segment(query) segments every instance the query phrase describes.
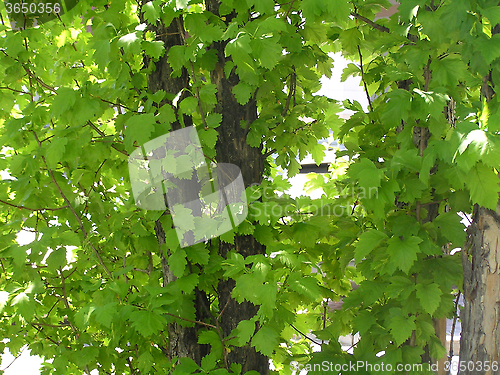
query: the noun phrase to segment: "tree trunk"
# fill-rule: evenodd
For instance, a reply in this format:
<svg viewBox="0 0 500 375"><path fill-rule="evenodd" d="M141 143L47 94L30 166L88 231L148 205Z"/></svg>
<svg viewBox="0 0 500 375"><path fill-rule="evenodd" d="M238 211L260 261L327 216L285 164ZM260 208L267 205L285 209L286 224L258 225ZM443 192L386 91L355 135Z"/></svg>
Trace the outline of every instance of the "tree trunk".
<svg viewBox="0 0 500 375"><path fill-rule="evenodd" d="M182 19L175 19L167 27L162 22L158 22L158 26L147 25L149 29L155 32L165 44L166 53L156 62L154 71L148 75L148 89L153 93L163 89L167 94L176 95L189 84L189 76L185 68L179 77L171 77L172 69L167 61L168 51L172 46L184 44L181 34L182 24ZM193 359L199 366L203 357L209 353L210 346L198 344L197 333L201 326L187 327L176 322L168 325L168 346L167 351L170 359L177 357L188 357ZM155 223L155 234L159 243L162 268L162 279L163 287L176 279L168 265L167 258L170 254L164 254L163 249L165 242L165 231L159 219ZM198 198L198 192L196 179L193 173L193 180L175 179L176 191L183 197L178 197L177 201L182 202L190 201ZM195 295L196 321L209 321L209 302L205 293L196 288ZM189 116L183 116L184 126L192 126L192 121ZM172 124L172 130L179 130L182 124L178 121ZM151 63L150 58L144 56L144 63L146 67ZM181 96L179 103L187 94L186 89ZM160 106L171 102L165 99ZM193 212L193 216L201 214Z"/></svg>
<svg viewBox="0 0 500 375"><path fill-rule="evenodd" d="M473 216L473 222L468 229L469 236L467 246L462 252L462 258L464 274L464 301L465 305L461 315L462 328L460 346L460 364L465 365L466 369L460 371L459 374L482 375L500 375L500 242L500 202L498 203L496 212L482 207L475 206Z"/></svg>
<svg viewBox="0 0 500 375"><path fill-rule="evenodd" d="M234 164L239 167L246 187L252 184L261 182L264 169L264 158L261 148L250 147L246 141L247 130L251 124L257 117L257 107L254 97L246 105L240 105L236 100L231 90L239 81L237 74L233 71L226 80L224 73L224 66L227 58L224 53L226 42L217 42L212 46L217 50L218 60L216 68L211 74L211 82L217 85L217 101L216 112L223 114L222 124L218 127L219 138L216 146L217 156L217 162ZM240 321L250 319L257 313L258 307L248 302L239 304L230 296L235 284L234 280L220 280L218 287L219 307L222 312L221 319L221 326L224 336L228 336L232 330L236 328ZM269 363L268 358L262 355L249 346L239 348L235 346L227 356L228 363L241 363L243 372L253 370L264 375L269 373ZM256 241L253 236L240 236L236 235L234 245L221 242L219 248L219 253L224 259L232 249L245 257L257 254L265 254L265 247ZM218 16L220 2L216 0L206 0L207 9ZM242 121L246 123L246 129L240 125ZM226 22L230 22L231 16L226 16Z"/></svg>
<svg viewBox="0 0 500 375"><path fill-rule="evenodd" d="M264 160L261 148L251 148L246 141L248 127L257 117L257 108L255 98L245 105L240 105L236 100L231 90L238 82L238 77L233 71L226 80L223 69L226 59L224 52L226 43L215 43L210 47L217 50L218 60L217 67L211 74L211 82L217 85L217 101L216 112L222 114L222 122L218 129L219 136L216 147L217 155L215 160L219 163L230 163L239 167L246 187L262 181ZM155 65L155 71L148 76L148 87L153 93L160 90L170 93L177 94L189 84L189 74L185 69L179 77L171 77L172 70L167 61L168 52L171 46L182 44L182 19L174 19L168 27L159 22L158 27L148 26L159 35L163 35L157 39L164 41L166 52ZM239 304L230 296L235 284L234 280L220 280L217 290L220 313L219 323L224 337L228 337L233 329L235 329L240 321L250 319L257 313L258 307L248 302ZM208 353L206 346L197 344L197 327L186 327L176 324L170 324L168 329L169 337L169 356L189 357L199 364L203 356ZM264 375L269 373L269 360L248 345L244 347L233 347L229 353L223 353L226 367L234 363L242 364L242 373L252 370ZM265 253L265 247L256 241L253 236L235 236L235 245L220 242L219 254L225 258L228 252L233 250L245 256ZM208 301L205 294L196 289L195 306L197 310L197 320L203 321L208 318ZM166 284L174 279L169 269L166 258L162 255L163 283ZM165 243L165 229L158 220L154 228L160 246ZM217 15L220 3L215 0L206 0L207 10ZM186 127L192 124L191 119L183 118ZM247 129L241 128L240 121L246 121ZM174 130L180 127L178 123L173 125ZM225 18L230 22L230 15ZM145 64L150 63L147 58Z"/></svg>

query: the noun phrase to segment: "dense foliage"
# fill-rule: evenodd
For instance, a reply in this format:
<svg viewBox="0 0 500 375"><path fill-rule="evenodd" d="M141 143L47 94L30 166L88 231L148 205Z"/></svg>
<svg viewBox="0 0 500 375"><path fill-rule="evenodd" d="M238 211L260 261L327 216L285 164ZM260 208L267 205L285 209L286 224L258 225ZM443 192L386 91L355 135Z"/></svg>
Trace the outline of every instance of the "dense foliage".
<svg viewBox="0 0 500 375"><path fill-rule="evenodd" d="M203 1L187 0L138 2L127 0L81 2L61 17L25 30L11 30L6 21L0 28L0 121L1 141L0 168L11 175L0 183L0 286L1 336L10 340L0 344L16 354L24 344L46 359L43 374L76 374L98 369L101 374L239 373L241 364L227 362L227 353L235 347L249 345L269 357L276 372L289 375L299 364L365 362L373 363L420 363L425 357L440 358L447 354L434 332L433 319L454 315L454 294L462 284L460 254L450 255L451 250L464 244L465 232L458 212L471 212L473 204L496 208L500 151L498 99L490 91L500 76L500 37L493 27L500 22L500 6L491 0L403 0L396 15L373 22L376 14L387 1L294 0L279 4L272 0L221 0L217 15L206 10ZM169 213L137 209L131 195L127 161L134 148L171 130L171 124L189 116L195 124L207 157L217 161L216 146L224 113L215 112L217 87L211 80L211 73L237 74L240 82L231 89L240 105L255 99L259 117L247 127L247 142L268 156L263 184L248 187L249 216L235 231L187 248L180 248ZM319 89L321 75L331 76L332 60L328 53L340 51L352 61L343 74L360 76L370 105L366 112L357 101L338 102L315 94ZM317 201L305 196L294 199L284 193L308 152L319 165L324 155L324 146L317 141L329 137L338 138L348 150L338 152L329 174L311 176L309 187L325 193ZM218 304L217 283L226 278L235 279L234 298L261 306L252 320L242 320L230 336L224 337L218 322L225 309ZM173 322L200 327L198 343L210 345L210 353L199 363L169 356L166 325ZM144 61L165 58L176 76L187 70L190 96L148 90L147 78L155 66ZM235 235L252 235L266 247L266 253L245 257L233 250L225 260L218 253L218 241L233 242ZM183 44L168 49L148 25L181 21ZM193 298L195 288L208 294L211 319L197 322ZM338 344L338 336L359 332L361 338L350 355ZM163 287L161 257L168 252L168 266L177 279ZM156 219L165 224L167 244L160 248L154 229ZM225 55L233 61L220 66L213 46L225 42ZM22 230L36 233L34 242L19 246L15 237ZM353 111L347 122L336 115L344 108ZM344 299L342 310L332 310L330 302ZM321 344L321 352L312 352L313 343ZM353 291L351 280L360 286Z"/></svg>

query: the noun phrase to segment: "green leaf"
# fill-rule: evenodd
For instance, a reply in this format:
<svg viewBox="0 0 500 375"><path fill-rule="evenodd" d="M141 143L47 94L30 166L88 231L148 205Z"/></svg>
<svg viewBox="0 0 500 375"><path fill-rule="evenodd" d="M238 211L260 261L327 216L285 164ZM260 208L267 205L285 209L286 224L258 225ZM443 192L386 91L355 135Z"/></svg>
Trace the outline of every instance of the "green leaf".
<svg viewBox="0 0 500 375"><path fill-rule="evenodd" d="M425 284L419 283L416 287L416 293L417 297L420 301L422 307L428 314L432 315L436 310L441 302L441 298L442 292L437 284Z"/></svg>
<svg viewBox="0 0 500 375"><path fill-rule="evenodd" d="M199 95L202 102L207 104L214 105L217 103L216 95L217 91L217 88L215 84L203 84L199 90Z"/></svg>
<svg viewBox="0 0 500 375"><path fill-rule="evenodd" d="M77 96L77 92L70 88L64 87L60 87L57 91L57 96L55 96L54 100L51 107L52 112L53 116L58 117L70 110L75 103Z"/></svg>
<svg viewBox="0 0 500 375"><path fill-rule="evenodd" d="M179 277L181 277L184 273L185 267L187 263L186 257L187 255L184 249L179 249L168 258L168 262L170 269L174 275L174 276Z"/></svg>
<svg viewBox="0 0 500 375"><path fill-rule="evenodd" d="M145 4L142 5L142 11L143 9L145 19L152 25L156 25L157 22L160 16L160 11L157 6L151 1L150 1Z"/></svg>
<svg viewBox="0 0 500 375"><path fill-rule="evenodd" d="M175 285L183 292L188 294L192 292L199 283L199 276L196 274L192 273L185 276L180 277L175 281Z"/></svg>
<svg viewBox="0 0 500 375"><path fill-rule="evenodd" d="M155 60L158 60L164 54L165 50L164 43L161 41L143 41L142 43L142 47L147 55L151 57Z"/></svg>
<svg viewBox="0 0 500 375"><path fill-rule="evenodd" d="M154 359L150 352L148 351L144 351L138 358L138 367L140 372L143 373L148 374L151 369L154 363Z"/></svg>
<svg viewBox="0 0 500 375"><path fill-rule="evenodd" d="M275 4L273 0L247 0L247 3L249 7L254 6L256 11L262 14L266 14L273 13L274 7Z"/></svg>
<svg viewBox="0 0 500 375"><path fill-rule="evenodd" d="M295 291L301 295L308 297L312 301L318 299L321 295L318 283L316 279L312 277L304 276L306 277L300 277L295 280L291 277L289 280L289 288Z"/></svg>
<svg viewBox="0 0 500 375"><path fill-rule="evenodd" d="M15 306L20 315L27 321L31 321L35 313L35 301L30 298L29 295L24 292L20 292L17 296L13 298L11 302L11 306Z"/></svg>
<svg viewBox="0 0 500 375"><path fill-rule="evenodd" d="M323 160L323 159L325 155L325 146L322 144L320 144L318 143L314 145L310 151L314 161L315 161L316 165L319 166Z"/></svg>
<svg viewBox="0 0 500 375"><path fill-rule="evenodd" d="M496 5L495 6L491 6L487 8L481 10L482 15L487 18L491 21L491 25L493 26L499 23L500 23L500 7Z"/></svg>
<svg viewBox="0 0 500 375"><path fill-rule="evenodd" d="M117 303L115 302L111 302L103 306L100 306L96 307L93 313L95 317L96 322L97 322L108 328L112 327L111 326L112 321L117 311L117 307L116 309Z"/></svg>
<svg viewBox="0 0 500 375"><path fill-rule="evenodd" d="M170 48L168 52L168 58L167 60L170 65L174 71L180 71L181 68L185 65L188 60L186 56L186 47L182 45L175 45L171 47Z"/></svg>
<svg viewBox="0 0 500 375"><path fill-rule="evenodd" d="M252 336L255 330L255 322L248 320L243 320L238 323L237 329L238 331L237 341L239 346L243 346L246 345Z"/></svg>
<svg viewBox="0 0 500 375"><path fill-rule="evenodd" d="M276 65L282 56L282 52L283 48L278 42L279 40L279 36L269 37L255 39L251 41L251 46L253 53L254 57L259 61L260 65L266 69L272 70Z"/></svg>
<svg viewBox="0 0 500 375"><path fill-rule="evenodd" d="M175 369L172 375L182 375L195 373L198 369L199 371L199 367L192 359L188 357L181 357L179 360L180 363L175 366Z"/></svg>
<svg viewBox="0 0 500 375"><path fill-rule="evenodd" d="M382 179L384 176L384 169L378 169L372 161L368 159L364 158L349 166L349 173L351 176L359 181L360 186L364 188L368 191L373 187L380 187Z"/></svg>
<svg viewBox="0 0 500 375"><path fill-rule="evenodd" d="M364 258L384 240L388 238L386 234L377 230L373 229L369 229L369 230L361 234L358 241L355 245L355 262L358 263Z"/></svg>
<svg viewBox="0 0 500 375"><path fill-rule="evenodd" d="M143 114L131 116L125 123L125 144L128 150L132 150L135 141L138 145L142 145L148 141L149 141L154 130L156 123L155 116L151 113Z"/></svg>
<svg viewBox="0 0 500 375"><path fill-rule="evenodd" d="M143 336L147 337L157 333L160 330L162 330L166 323L165 319L160 315L156 313L146 310L136 310L130 314L129 318L131 322L132 327L139 333Z"/></svg>
<svg viewBox="0 0 500 375"><path fill-rule="evenodd" d="M271 356L273 353L278 343L279 338L279 334L272 328L264 324L257 332L254 336L251 341L251 346L261 353L266 356Z"/></svg>
<svg viewBox="0 0 500 375"><path fill-rule="evenodd" d="M68 138L56 138L50 142L49 146L45 152L45 157L47 164L49 168L54 169L57 167L57 164L63 161L63 156L65 152L67 143L68 143Z"/></svg>
<svg viewBox="0 0 500 375"><path fill-rule="evenodd" d="M391 334L395 340L395 345L402 345L405 341L411 337L412 333L416 328L415 321L415 316L403 316L400 309L393 308L391 311L391 315L390 322L388 326Z"/></svg>
<svg viewBox="0 0 500 375"><path fill-rule="evenodd" d="M453 212L448 212L440 214L434 221L434 224L440 229L441 233L447 240L451 241L453 246L460 247L464 244L466 237L465 226L461 223L462 219L457 213Z"/></svg>
<svg viewBox="0 0 500 375"><path fill-rule="evenodd" d="M51 270L57 270L65 266L67 262L66 255L66 248L62 247L60 247L51 252L46 261L47 263L47 267Z"/></svg>
<svg viewBox="0 0 500 375"><path fill-rule="evenodd" d="M209 259L210 255L209 254L209 250L203 245L205 244L199 244L201 245L196 245L187 247L184 249L186 253L187 257L191 262L200 264L204 265L208 264Z"/></svg>
<svg viewBox="0 0 500 375"><path fill-rule="evenodd" d="M403 240L397 237L393 237L388 240L388 244L387 253L389 257L389 262L407 274L415 261L418 259L416 254L420 252L419 244L423 241L420 237L412 236Z"/></svg>
<svg viewBox="0 0 500 375"><path fill-rule="evenodd" d="M471 193L471 198L472 202L493 210L495 210L498 202L498 193L500 192L499 181L497 175L494 170L481 163L478 163L470 170L466 178L465 182Z"/></svg>
<svg viewBox="0 0 500 375"><path fill-rule="evenodd" d="M485 36L475 39L475 45L477 49L481 54L488 65L492 63L496 59L500 56L500 34L496 34L489 38Z"/></svg>
<svg viewBox="0 0 500 375"><path fill-rule="evenodd" d="M131 53L129 54L137 55L141 54L141 39L139 35L139 34L138 30L137 32L130 33L119 38L118 43L117 43L119 47L123 48L126 53Z"/></svg>
<svg viewBox="0 0 500 375"><path fill-rule="evenodd" d="M214 149L218 138L218 132L214 129L212 128L208 128L210 129L202 129L198 131L199 138L203 145L204 145L210 149Z"/></svg>
<svg viewBox="0 0 500 375"><path fill-rule="evenodd" d="M408 91L401 89L397 89L388 93L386 98L390 99L381 113L381 120L384 125L385 129L389 129L397 127L401 125L401 121L406 121L408 117L411 106L412 96Z"/></svg>
<svg viewBox="0 0 500 375"><path fill-rule="evenodd" d="M206 118L207 127L211 128L215 128L219 127L222 121L222 115L218 113L210 113Z"/></svg>
<svg viewBox="0 0 500 375"><path fill-rule="evenodd" d="M500 157L500 138L498 135L494 135L480 129L477 129L472 131L465 137L458 150L461 155L467 150L474 155L477 161L481 160L485 164L493 168L498 168Z"/></svg>
<svg viewBox="0 0 500 375"><path fill-rule="evenodd" d="M233 87L232 91L235 97L239 104L243 105L247 103L252 96L252 95L255 90L252 86L249 85L244 82L239 82L238 84Z"/></svg>
<svg viewBox="0 0 500 375"><path fill-rule="evenodd" d="M441 86L447 86L452 85L456 82L463 81L466 76L466 67L464 63L460 57L451 56L441 59L433 59L430 65L430 68L433 73L433 80L434 85Z"/></svg>

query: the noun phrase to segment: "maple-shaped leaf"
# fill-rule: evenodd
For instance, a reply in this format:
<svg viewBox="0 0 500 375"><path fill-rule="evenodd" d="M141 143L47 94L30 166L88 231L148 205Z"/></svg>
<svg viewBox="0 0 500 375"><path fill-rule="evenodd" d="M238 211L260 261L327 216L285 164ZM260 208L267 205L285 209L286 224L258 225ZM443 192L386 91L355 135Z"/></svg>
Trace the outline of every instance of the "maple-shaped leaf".
<svg viewBox="0 0 500 375"><path fill-rule="evenodd" d="M154 114L149 113L147 114L142 114L131 116L125 123L125 145L129 151L130 150L133 149L134 142L137 142L140 146L150 140L151 134L154 130L155 125L156 123Z"/></svg>
<svg viewBox="0 0 500 375"><path fill-rule="evenodd" d="M381 186L381 181L384 175L384 169L380 169L376 167L374 163L368 159L364 158L359 161L355 163L350 166L348 171L351 176L359 181L360 186L368 190L369 192L369 188Z"/></svg>
<svg viewBox="0 0 500 375"><path fill-rule="evenodd" d="M457 213L453 212L448 212L440 214L434 221L434 224L441 230L441 234L455 246L459 247L463 245L466 237L465 226L461 223L462 219Z"/></svg>
<svg viewBox="0 0 500 375"><path fill-rule="evenodd" d="M435 312L439 305L440 305L442 292L437 284L423 284L419 283L416 287L416 294L424 311L431 315Z"/></svg>
<svg viewBox="0 0 500 375"><path fill-rule="evenodd" d="M283 48L278 42L280 36L270 37L266 37L255 39L251 41L251 45L254 57L258 60L261 66L267 69L272 70L276 65L282 56L282 52Z"/></svg>
<svg viewBox="0 0 500 375"><path fill-rule="evenodd" d="M152 1L150 1L142 5L142 11L144 12L144 16L148 23L152 25L155 25L160 16L160 11L157 5Z"/></svg>
<svg viewBox="0 0 500 375"><path fill-rule="evenodd" d="M68 142L68 139L64 137L65 138L57 138L51 141L49 147L46 149L45 156L46 161L49 168L55 169L58 163L62 162L64 154L66 150L66 146Z"/></svg>
<svg viewBox="0 0 500 375"><path fill-rule="evenodd" d="M399 308L391 308L390 315L388 327L392 336L395 340L396 345L402 345L405 341L411 337L412 333L416 328L415 321L415 316L405 316Z"/></svg>
<svg viewBox="0 0 500 375"><path fill-rule="evenodd" d="M145 310L136 310L130 314L129 319L131 322L131 326L140 334L145 337L152 335L163 329L166 323L165 319L160 315L151 311Z"/></svg>
<svg viewBox="0 0 500 375"><path fill-rule="evenodd" d="M369 230L360 235L358 242L355 245L355 262L358 263L364 258L374 249L385 239L388 238L386 234L380 231L373 229L369 229Z"/></svg>
<svg viewBox="0 0 500 375"><path fill-rule="evenodd" d="M476 203L487 208L495 210L498 202L498 193L500 190L498 177L494 170L481 163L478 163L471 169L467 175L466 181L466 185L469 189L471 193L471 199L473 203Z"/></svg>
<svg viewBox="0 0 500 375"><path fill-rule="evenodd" d="M185 267L187 263L186 257L187 255L184 249L178 249L168 258L168 262L171 272L177 277L181 277L184 273Z"/></svg>
<svg viewBox="0 0 500 375"><path fill-rule="evenodd" d="M498 167L500 159L500 137L479 129L475 129L467 135L461 144L458 151L462 154L468 149L475 157L476 161L480 160L485 164L493 168Z"/></svg>
<svg viewBox="0 0 500 375"><path fill-rule="evenodd" d="M484 35L476 39L475 40L475 45L476 49L480 52L484 59L487 64L491 64L496 58L500 57L500 34L495 34L489 38Z"/></svg>
<svg viewBox="0 0 500 375"><path fill-rule="evenodd" d="M142 43L142 47L147 55L151 57L155 60L157 60L163 55L165 51L164 42L160 41L143 41Z"/></svg>
<svg viewBox="0 0 500 375"><path fill-rule="evenodd" d="M386 97L390 100L386 104L384 109L381 114L381 119L386 129L388 129L399 126L401 125L401 121L405 121L408 119L408 115L411 108L411 102L412 98L411 94L407 91L402 89L397 89L388 93Z"/></svg>
<svg viewBox="0 0 500 375"><path fill-rule="evenodd" d="M54 116L58 117L66 112L71 109L71 107L75 104L78 92L70 88L64 87L60 87L57 91L57 96L55 96L54 100L51 107L52 112Z"/></svg>
<svg viewBox="0 0 500 375"><path fill-rule="evenodd" d="M264 324L254 336L251 341L251 346L261 353L266 356L270 356L274 351L278 343L279 338L279 334L272 328Z"/></svg>
<svg viewBox="0 0 500 375"><path fill-rule="evenodd" d="M246 83L244 82L239 82L238 84L233 87L232 91L235 97L239 104L243 105L247 103L251 97L254 90L254 88Z"/></svg>
<svg viewBox="0 0 500 375"><path fill-rule="evenodd" d="M238 339L238 345L240 346L244 346L249 341L252 336L254 332L256 327L255 322L248 320L243 320L238 323L237 329L238 331L237 341Z"/></svg>
<svg viewBox="0 0 500 375"><path fill-rule="evenodd" d="M389 262L407 274L413 264L417 259L417 255L420 251L419 245L422 241L422 239L416 236L412 236L402 240L398 237L393 237L388 240L388 244L387 253L389 257Z"/></svg>
<svg viewBox="0 0 500 375"><path fill-rule="evenodd" d="M111 302L107 304L102 306L96 307L92 314L97 322L108 328L110 328L114 315L116 315L117 310L116 305L117 307L117 302Z"/></svg>

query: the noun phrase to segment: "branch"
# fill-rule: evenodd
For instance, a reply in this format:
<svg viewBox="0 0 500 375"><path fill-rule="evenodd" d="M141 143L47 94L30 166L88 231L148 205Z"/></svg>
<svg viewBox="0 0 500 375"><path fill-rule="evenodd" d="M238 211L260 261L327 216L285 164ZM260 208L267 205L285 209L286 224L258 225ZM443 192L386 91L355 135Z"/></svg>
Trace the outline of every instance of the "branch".
<svg viewBox="0 0 500 375"><path fill-rule="evenodd" d="M351 16L355 17L355 18L360 20L366 23L376 29L383 32L390 33L390 29L384 26L377 24L369 19L355 12L351 12Z"/></svg>
<svg viewBox="0 0 500 375"><path fill-rule="evenodd" d="M285 106L281 114L283 118L287 113L289 109L291 98L295 96L296 88L296 76L295 71L291 73L290 78L290 84L289 93L286 101ZM294 101L295 103L295 98Z"/></svg>
<svg viewBox="0 0 500 375"><path fill-rule="evenodd" d="M83 223L81 219L72 206L71 203L62 190L56 180L52 170L49 168L44 155L40 155L46 167L49 174L59 193L76 219L85 239L87 240L88 234L84 227ZM110 279L114 279L113 278L111 273L104 263L98 251L90 241L88 241L91 247L94 251L97 257L100 264L105 270ZM41 147L41 143L35 131L32 130L40 149Z"/></svg>
<svg viewBox="0 0 500 375"><path fill-rule="evenodd" d="M285 15L285 20L287 19L291 11L295 1L297 0L293 0L288 3L282 4L279 5L291 4L290 5L290 6Z"/></svg>
<svg viewBox="0 0 500 375"><path fill-rule="evenodd" d="M358 52L360 61L361 81L362 80L364 86L364 90L367 98L370 110L372 112L374 111L373 108L371 100L369 94L366 81L364 76L363 59L359 44L358 43L357 48Z"/></svg>
<svg viewBox="0 0 500 375"><path fill-rule="evenodd" d="M30 69L23 65L23 67L29 76L35 80L43 87L57 94L57 92L55 88L50 86L44 82L38 77L31 72Z"/></svg>
<svg viewBox="0 0 500 375"><path fill-rule="evenodd" d="M321 344L320 342L317 342L313 339L309 337L305 334L303 333L299 330L292 324L290 324L291 327L303 337L318 345L322 345Z"/></svg>
<svg viewBox="0 0 500 375"><path fill-rule="evenodd" d="M200 113L203 125L204 125L204 129L207 130L208 128L203 110L199 92L199 87L196 86L196 81L193 63L191 61L191 68L193 84L195 85L196 98L197 100Z"/></svg>
<svg viewBox="0 0 500 375"><path fill-rule="evenodd" d="M28 348L28 345L24 345L21 349L19 353L11 362L11 363L1 370L3 372L7 370L23 353L26 348Z"/></svg>
<svg viewBox="0 0 500 375"><path fill-rule="evenodd" d="M193 323L201 325L212 328L216 330L217 330L217 327L211 324L195 320L192 320L175 315L167 312L163 313L178 319Z"/></svg>
<svg viewBox="0 0 500 375"><path fill-rule="evenodd" d="M54 208L31 208L24 206L14 204L6 201L0 200L0 203L10 206L15 208L28 210L31 211L55 211L65 209L69 207L67 205L62 207Z"/></svg>
<svg viewBox="0 0 500 375"><path fill-rule="evenodd" d="M29 92L27 92L19 90L14 89L7 87L0 87L1 90L9 90L17 93L24 94L29 94Z"/></svg>
<svg viewBox="0 0 500 375"><path fill-rule="evenodd" d="M89 120L88 123L91 127L93 129L102 137L104 138L108 136L102 131L94 124ZM113 142L111 145L112 148L125 155L128 157L129 155L126 151L122 150L115 146L114 141Z"/></svg>
<svg viewBox="0 0 500 375"><path fill-rule="evenodd" d="M449 355L448 358L451 360L454 354L454 350L453 346L454 342L454 336L456 324L458 316L458 305L461 294L460 290L459 290L456 297L455 304L455 308L452 325L451 332Z"/></svg>

